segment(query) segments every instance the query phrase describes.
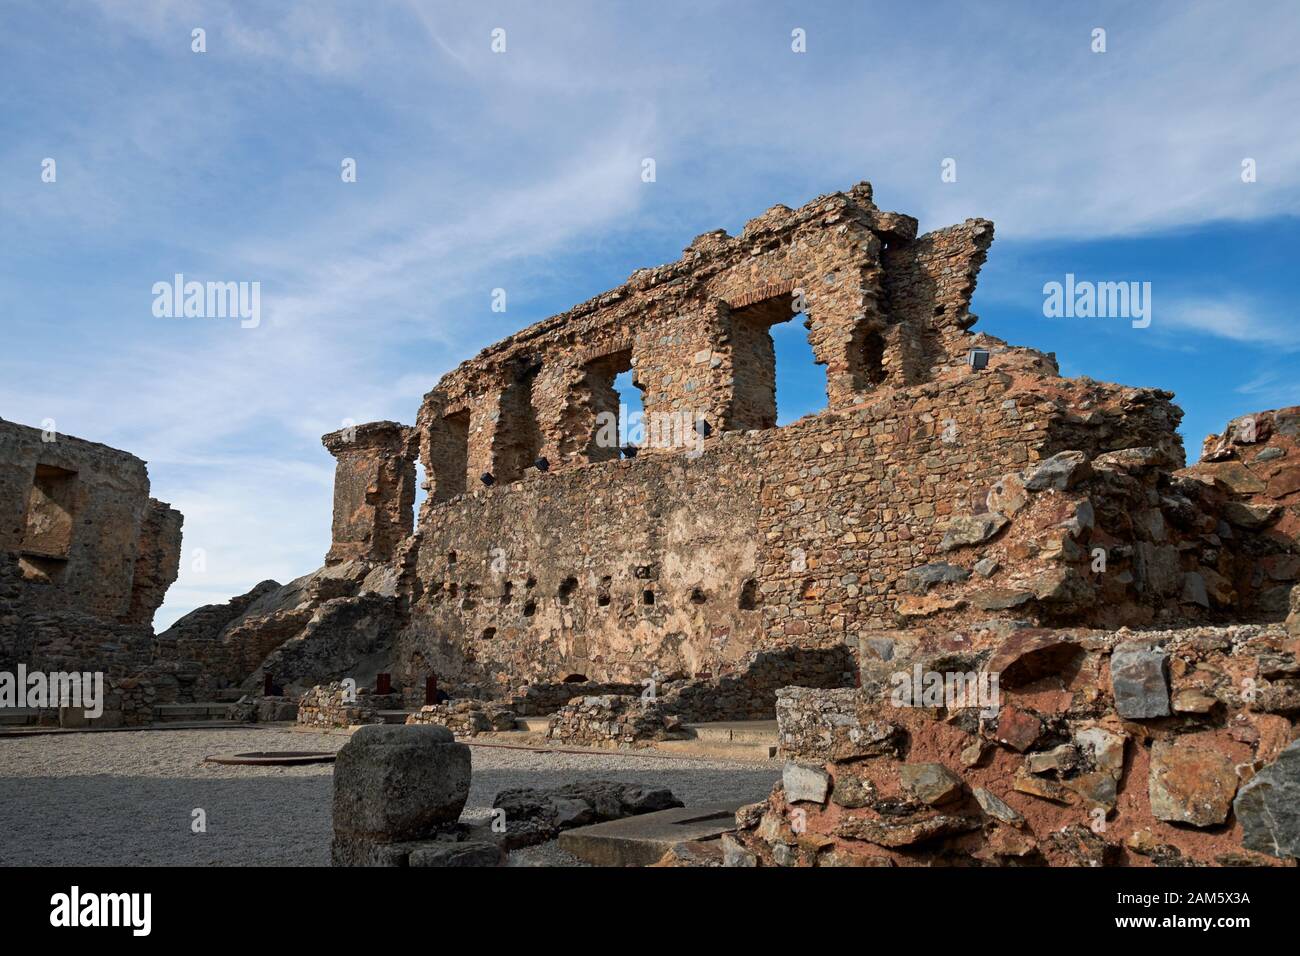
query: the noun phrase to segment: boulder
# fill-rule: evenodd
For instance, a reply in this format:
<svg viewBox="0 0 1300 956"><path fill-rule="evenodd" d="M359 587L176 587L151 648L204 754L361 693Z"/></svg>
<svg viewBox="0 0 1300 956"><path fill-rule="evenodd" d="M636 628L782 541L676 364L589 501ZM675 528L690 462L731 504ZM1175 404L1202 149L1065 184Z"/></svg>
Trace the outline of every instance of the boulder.
<svg viewBox="0 0 1300 956"><path fill-rule="evenodd" d="M333 823L334 828L333 861L335 865L368 865L374 857L371 847L428 839L456 823L468 797L471 768L469 747L455 742L450 731L438 726L367 725L359 729L338 753L334 774Z"/></svg>

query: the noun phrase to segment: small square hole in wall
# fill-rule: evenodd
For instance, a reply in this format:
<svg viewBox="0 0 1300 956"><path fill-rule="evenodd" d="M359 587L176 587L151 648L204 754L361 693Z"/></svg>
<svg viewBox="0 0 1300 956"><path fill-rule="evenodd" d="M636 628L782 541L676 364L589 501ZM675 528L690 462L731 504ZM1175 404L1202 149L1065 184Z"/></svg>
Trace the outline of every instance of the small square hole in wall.
<svg viewBox="0 0 1300 956"><path fill-rule="evenodd" d="M644 605L655 605L655 593L649 589L643 590L642 599Z"/></svg>
<svg viewBox="0 0 1300 956"><path fill-rule="evenodd" d="M567 577L560 585L557 594L559 604L563 606L567 606L571 603L572 595L578 585L577 577Z"/></svg>
<svg viewBox="0 0 1300 956"><path fill-rule="evenodd" d="M525 604L523 608L523 615L526 617L533 617L536 611L536 602L530 599Z"/></svg>

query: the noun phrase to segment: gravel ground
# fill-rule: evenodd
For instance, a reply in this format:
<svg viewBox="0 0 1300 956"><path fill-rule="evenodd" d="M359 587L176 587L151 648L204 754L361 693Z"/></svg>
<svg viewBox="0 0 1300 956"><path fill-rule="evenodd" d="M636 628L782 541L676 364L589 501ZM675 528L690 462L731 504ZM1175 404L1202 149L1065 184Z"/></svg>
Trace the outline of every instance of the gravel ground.
<svg viewBox="0 0 1300 956"><path fill-rule="evenodd" d="M0 739L0 865L328 865L331 822L332 764L297 767L237 767L202 763L209 754L266 750L336 750L348 740L345 736L251 729L64 734ZM585 779L608 779L668 786L687 806L721 800L748 801L763 799L780 773L776 765L640 756L626 753L566 754L474 746L472 788L462 820L487 818L495 793L510 787L550 787ZM512 853L511 865L573 865L576 861L552 843ZM206 811L207 833L192 833L191 824L196 807Z"/></svg>

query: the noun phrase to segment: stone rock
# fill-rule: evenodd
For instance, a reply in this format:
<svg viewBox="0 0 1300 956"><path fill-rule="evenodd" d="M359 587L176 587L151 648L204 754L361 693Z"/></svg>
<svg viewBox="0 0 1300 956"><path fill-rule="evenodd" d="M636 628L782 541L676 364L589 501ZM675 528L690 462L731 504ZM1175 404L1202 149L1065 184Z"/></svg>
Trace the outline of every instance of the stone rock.
<svg viewBox="0 0 1300 956"><path fill-rule="evenodd" d="M723 833L721 837L722 854L724 867L757 867L757 856L741 844L732 833Z"/></svg>
<svg viewBox="0 0 1300 956"><path fill-rule="evenodd" d="M1061 784L1047 778L1031 775L1021 771L1012 777L1012 788L1019 792L1064 805L1072 805L1075 801L1074 794Z"/></svg>
<svg viewBox="0 0 1300 956"><path fill-rule="evenodd" d="M1096 770L1107 774L1118 780L1123 772L1127 735L1112 732L1100 727L1092 727L1078 730L1073 735L1075 743L1084 759Z"/></svg>
<svg viewBox="0 0 1300 956"><path fill-rule="evenodd" d="M998 562L990 558L983 558L977 561L973 567L974 572L982 577L987 578L992 576L1000 567Z"/></svg>
<svg viewBox="0 0 1300 956"><path fill-rule="evenodd" d="M690 840L673 844L656 863L649 864L655 868L675 868L720 867L725 865L721 847L717 842L709 840Z"/></svg>
<svg viewBox="0 0 1300 956"><path fill-rule="evenodd" d="M1009 705L1004 705L999 712L996 739L1020 752L1027 751L1037 740L1042 733L1042 722L1037 716Z"/></svg>
<svg viewBox="0 0 1300 956"><path fill-rule="evenodd" d="M923 595L936 584L960 582L969 578L970 572L962 568L946 563L933 563L914 568L904 573L902 580L903 587L916 595Z"/></svg>
<svg viewBox="0 0 1300 956"><path fill-rule="evenodd" d="M1248 849L1282 858L1300 858L1300 741L1295 741L1285 748L1275 762L1266 767L1243 785L1234 802L1234 811L1243 831L1243 846Z"/></svg>
<svg viewBox="0 0 1300 956"><path fill-rule="evenodd" d="M986 504L990 512L1013 516L1025 507L1029 499L1025 486L1019 475L1006 475L991 487L986 497Z"/></svg>
<svg viewBox="0 0 1300 956"><path fill-rule="evenodd" d="M599 780L580 782L552 789L514 788L499 792L493 802L493 809L504 811L505 832L499 835L499 841L507 850L547 842L566 829L683 806L668 788Z"/></svg>
<svg viewBox="0 0 1300 956"><path fill-rule="evenodd" d="M905 595L897 602L896 611L901 618L918 618L929 617L935 614L959 609L965 605L965 599L958 597L946 597L937 594L924 596Z"/></svg>
<svg viewBox="0 0 1300 956"><path fill-rule="evenodd" d="M764 801L743 805L737 809L735 819L737 828L741 830L748 830L756 828L760 823L767 805Z"/></svg>
<svg viewBox="0 0 1300 956"><path fill-rule="evenodd" d="M880 820L849 818L842 820L836 827L836 835L851 839L862 840L886 847L902 847L915 845L940 837L969 831L981 827L978 818L939 814L923 819L896 823Z"/></svg>
<svg viewBox="0 0 1300 956"><path fill-rule="evenodd" d="M1018 827L1025 823L1025 818L1001 799L985 788L975 788L973 792L976 800L983 812L1002 823Z"/></svg>
<svg viewBox="0 0 1300 956"><path fill-rule="evenodd" d="M1089 827L1075 823L1050 834L1047 838L1047 843L1053 852L1062 856L1067 865L1087 867L1100 867L1105 865L1112 853L1111 847L1104 838L1092 831Z"/></svg>
<svg viewBox="0 0 1300 956"><path fill-rule="evenodd" d="M1286 619L1286 627L1289 634L1294 637L1300 637L1300 584L1291 589L1289 600L1289 613Z"/></svg>
<svg viewBox="0 0 1300 956"><path fill-rule="evenodd" d="M1081 797L1086 805L1093 807L1100 807L1109 811L1115 807L1118 796L1117 778L1105 772L1091 772L1079 774L1063 781L1064 786Z"/></svg>
<svg viewBox="0 0 1300 956"><path fill-rule="evenodd" d="M358 730L338 753L334 771L333 815L335 839L334 865L352 865L351 855L364 843L391 844L428 838L442 828L456 823L468 797L471 765L469 747L455 742L450 732L438 726L367 725Z"/></svg>
<svg viewBox="0 0 1300 956"><path fill-rule="evenodd" d="M1187 572L1183 577L1183 586L1181 600L1186 603L1196 604L1206 608L1210 607L1207 589L1204 577L1196 572Z"/></svg>
<svg viewBox="0 0 1300 956"><path fill-rule="evenodd" d="M1028 471L1024 483L1025 488L1031 491L1055 490L1063 491L1073 487L1093 473L1087 457L1082 451L1063 451L1047 459Z"/></svg>
<svg viewBox="0 0 1300 956"><path fill-rule="evenodd" d="M783 768L782 783L788 802L812 802L820 804L825 803L830 787L830 777L822 768L787 762Z"/></svg>
<svg viewBox="0 0 1300 956"><path fill-rule="evenodd" d="M875 800L875 788L869 781L865 781L850 774L841 772L836 775L830 799L837 805L849 809L855 809L870 805Z"/></svg>
<svg viewBox="0 0 1300 956"><path fill-rule="evenodd" d="M771 851L774 863L778 866L783 867L792 867L798 864L798 852L794 847L788 844L778 842L772 845Z"/></svg>
<svg viewBox="0 0 1300 956"><path fill-rule="evenodd" d="M1152 747L1148 786L1152 814L1158 819L1204 827L1217 825L1226 821L1237 789L1238 780L1232 762L1222 753L1182 739L1156 742Z"/></svg>
<svg viewBox="0 0 1300 956"><path fill-rule="evenodd" d="M1126 719L1143 719L1170 715L1167 671L1167 653L1162 649L1138 643L1117 644L1111 656L1110 669L1113 696L1117 712Z"/></svg>
<svg viewBox="0 0 1300 956"><path fill-rule="evenodd" d="M1235 526L1249 530L1256 530L1262 528L1277 518L1282 509L1277 505L1252 504L1244 502L1232 501L1224 506L1223 513L1226 520Z"/></svg>
<svg viewBox="0 0 1300 956"><path fill-rule="evenodd" d="M412 867L492 867L502 865L505 857L503 850L497 844L485 842L446 842L425 845L410 852L408 865Z"/></svg>
<svg viewBox="0 0 1300 956"><path fill-rule="evenodd" d="M1021 589L1001 588L992 588L976 591L970 594L969 598L972 605L980 610L986 611L1005 610L1025 605L1036 598L1035 592Z"/></svg>
<svg viewBox="0 0 1300 956"><path fill-rule="evenodd" d="M930 762L929 763L905 764L900 769L900 781L904 789L917 799L933 807L959 798L962 792L962 780L942 764Z"/></svg>
<svg viewBox="0 0 1300 956"><path fill-rule="evenodd" d="M1230 461L1208 466L1208 470L1234 494L1246 496L1260 493L1264 491L1266 486L1253 472L1242 463L1234 461Z"/></svg>
<svg viewBox="0 0 1300 956"><path fill-rule="evenodd" d="M947 523L944 536L940 544L940 550L947 551L963 546L978 544L990 539L1008 524L1008 519L1000 513L991 512L978 515L965 515L951 517Z"/></svg>
<svg viewBox="0 0 1300 956"><path fill-rule="evenodd" d="M1053 772L1063 772L1074 768L1078 761L1079 755L1077 749L1072 744L1063 744L1051 750L1027 755L1025 762L1025 767L1028 772L1038 774Z"/></svg>
<svg viewBox="0 0 1300 956"><path fill-rule="evenodd" d="M1208 714L1218 702L1215 698L1206 694L1195 688L1182 688L1173 693L1172 706L1174 713Z"/></svg>

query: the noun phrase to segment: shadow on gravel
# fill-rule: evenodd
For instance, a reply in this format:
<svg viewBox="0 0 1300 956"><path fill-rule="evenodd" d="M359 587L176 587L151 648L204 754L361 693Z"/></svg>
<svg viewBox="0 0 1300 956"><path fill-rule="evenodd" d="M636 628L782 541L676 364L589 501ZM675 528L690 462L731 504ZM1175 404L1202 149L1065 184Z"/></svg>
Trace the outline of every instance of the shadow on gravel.
<svg viewBox="0 0 1300 956"><path fill-rule="evenodd" d="M0 865L197 865L328 865L331 830L332 777L265 777L215 780L104 776L0 778ZM191 827L195 808L206 812L207 833L193 833Z"/></svg>
<svg viewBox="0 0 1300 956"><path fill-rule="evenodd" d="M332 775L276 777L259 768L257 777L209 780L144 777L95 776L0 778L0 866L43 865L225 865L328 865L331 834ZM722 769L683 768L665 760L637 770L511 769L474 769L466 818L484 817L497 791L513 787L557 787L583 779L606 779L668 787L688 806L725 800L741 803L764 799L779 776L779 769L738 767ZM192 833L195 808L206 813L206 833Z"/></svg>

